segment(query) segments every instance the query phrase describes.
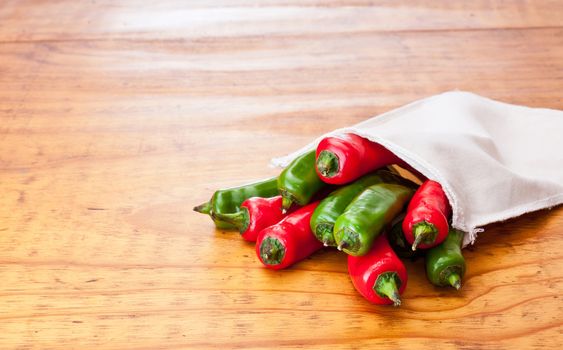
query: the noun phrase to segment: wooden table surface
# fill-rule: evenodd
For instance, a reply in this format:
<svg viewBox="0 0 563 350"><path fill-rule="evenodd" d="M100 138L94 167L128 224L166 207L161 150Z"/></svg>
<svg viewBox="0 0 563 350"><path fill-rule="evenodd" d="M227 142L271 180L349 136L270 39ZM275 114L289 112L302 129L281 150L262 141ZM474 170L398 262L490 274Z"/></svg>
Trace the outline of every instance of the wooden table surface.
<svg viewBox="0 0 563 350"><path fill-rule="evenodd" d="M563 1L367 1L307 0L141 1L3 0L0 11L0 349L92 349L309 348L470 349L559 348L563 342L563 207L555 208L487 227L474 246L466 250L468 272L462 291L433 288L425 279L422 261L408 264L409 284L401 309L369 305L356 293L348 277L345 256L328 249L286 271L273 272L260 267L251 244L243 242L236 233L215 230L210 220L190 209L208 198L215 189L273 175L279 171L268 167L269 159L293 150L326 131L354 123L422 97L453 89L467 90L512 103L563 109Z"/></svg>

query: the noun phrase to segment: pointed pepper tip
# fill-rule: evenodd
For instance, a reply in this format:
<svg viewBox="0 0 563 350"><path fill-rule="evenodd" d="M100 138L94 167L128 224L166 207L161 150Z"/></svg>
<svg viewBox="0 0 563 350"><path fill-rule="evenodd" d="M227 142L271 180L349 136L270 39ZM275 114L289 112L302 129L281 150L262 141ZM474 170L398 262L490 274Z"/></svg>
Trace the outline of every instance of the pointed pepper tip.
<svg viewBox="0 0 563 350"><path fill-rule="evenodd" d="M194 207L193 206L193 211L204 214L210 214L211 208L210 202L206 202Z"/></svg>

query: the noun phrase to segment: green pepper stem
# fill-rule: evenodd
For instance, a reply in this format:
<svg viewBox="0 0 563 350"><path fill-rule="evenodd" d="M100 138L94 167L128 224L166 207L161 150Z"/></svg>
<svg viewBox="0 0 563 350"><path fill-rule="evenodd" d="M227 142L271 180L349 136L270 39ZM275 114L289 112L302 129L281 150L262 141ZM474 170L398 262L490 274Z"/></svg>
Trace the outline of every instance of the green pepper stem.
<svg viewBox="0 0 563 350"><path fill-rule="evenodd" d="M329 223L321 223L316 226L315 233L316 237L322 242L325 247L332 246L336 246L334 239L333 231L334 225Z"/></svg>
<svg viewBox="0 0 563 350"><path fill-rule="evenodd" d="M267 237L261 242L260 249L260 255L263 262L267 265L277 265L281 263L285 255L285 248L281 242L277 239L272 237Z"/></svg>
<svg viewBox="0 0 563 350"><path fill-rule="evenodd" d="M221 221L225 222L234 226L241 232L239 233L244 233L248 228L250 219L248 209L242 206L241 210L235 213L224 213L226 214L218 213L212 213L213 219L217 219Z"/></svg>
<svg viewBox="0 0 563 350"><path fill-rule="evenodd" d="M357 255L357 254L361 247L361 242L359 236L359 234L352 230L348 228L344 228L339 231L338 235L342 237L338 246L337 249L342 250L346 253L350 255Z"/></svg>
<svg viewBox="0 0 563 350"><path fill-rule="evenodd" d="M461 287L461 279L459 274L455 272L453 272L449 274L448 279L449 284L457 290L459 290Z"/></svg>
<svg viewBox="0 0 563 350"><path fill-rule="evenodd" d="M332 177L338 172L339 168L339 160L337 156L332 152L325 150L321 151L317 158L316 162L316 166L321 175L325 177Z"/></svg>
<svg viewBox="0 0 563 350"><path fill-rule="evenodd" d="M386 297L390 299L395 307L401 306L401 302L400 295L398 289L398 283L400 287L401 282L396 272L387 272L379 275L372 289L381 297Z"/></svg>
<svg viewBox="0 0 563 350"><path fill-rule="evenodd" d="M210 214L211 210L211 204L209 201L194 207L193 210L200 213L205 214Z"/></svg>
<svg viewBox="0 0 563 350"><path fill-rule="evenodd" d="M429 244L431 244L435 239L437 231L434 225L424 221L419 223L415 225L413 234L415 239L412 245L412 250L415 251L418 245L423 242Z"/></svg>
<svg viewBox="0 0 563 350"><path fill-rule="evenodd" d="M293 199L291 197L285 196L282 195L282 209L281 209L283 214L287 213L287 212L293 203Z"/></svg>

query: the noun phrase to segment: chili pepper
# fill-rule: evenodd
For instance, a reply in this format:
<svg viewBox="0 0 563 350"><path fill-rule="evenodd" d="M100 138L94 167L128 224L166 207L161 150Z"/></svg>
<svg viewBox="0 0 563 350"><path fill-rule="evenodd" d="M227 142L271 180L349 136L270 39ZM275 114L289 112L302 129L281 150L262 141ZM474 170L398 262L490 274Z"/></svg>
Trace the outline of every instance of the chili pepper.
<svg viewBox="0 0 563 350"><path fill-rule="evenodd" d="M286 215L280 211L282 200L281 196L268 198L254 197L247 199L242 203L238 212L225 214L214 213L213 218L234 225L240 232L242 237L247 241L255 242L260 231L265 228L275 224L282 220Z"/></svg>
<svg viewBox="0 0 563 350"><path fill-rule="evenodd" d="M334 225L337 219L344 211L354 198L358 196L363 190L372 185L383 182L388 183L392 183L413 185L415 184L388 170L379 170L372 174L366 175L350 184L342 187L333 192L320 202L311 219L311 228L316 237L326 246L336 246L333 233Z"/></svg>
<svg viewBox="0 0 563 350"><path fill-rule="evenodd" d="M322 140L317 147L316 152L316 169L321 179L325 182L332 184L344 184L352 181L363 175L385 166L396 163L401 164L405 163L380 144L373 142L354 134L342 134L337 137L327 137Z"/></svg>
<svg viewBox="0 0 563 350"><path fill-rule="evenodd" d="M218 190L214 193L209 201L193 208L194 211L201 213L210 215L214 222L217 228L224 229L237 229L234 225L215 218L216 214L229 214L238 212L243 201L251 197L272 197L278 195L277 182L277 177L276 177L236 187Z"/></svg>
<svg viewBox="0 0 563 350"><path fill-rule="evenodd" d="M404 265L391 248L385 236L382 235L377 238L369 252L363 256L348 256L348 271L354 286L359 293L370 302L377 304L392 304L395 306L400 306L401 302L400 296L406 288L408 278L406 269Z"/></svg>
<svg viewBox="0 0 563 350"><path fill-rule="evenodd" d="M445 240L439 245L427 251L426 258L426 270L427 276L431 283L437 286L446 286L450 285L459 290L461 287L461 280L465 273L466 267L465 261L461 250L461 246L463 238L463 233L452 228Z"/></svg>
<svg viewBox="0 0 563 350"><path fill-rule="evenodd" d="M394 219L390 226L391 227L387 232L387 236L389 243L393 250L400 258L407 259L415 259L421 256L420 250L414 251L411 248L411 246L406 240L402 230L402 224L405 214L403 213Z"/></svg>
<svg viewBox="0 0 563 350"><path fill-rule="evenodd" d="M334 237L339 249L351 255L363 255L367 253L371 247L376 237L380 234L382 229L391 222L391 220L401 212L413 194L413 190L405 186L393 184L376 184L367 188L347 206L345 211L339 216L334 225Z"/></svg>
<svg viewBox="0 0 563 350"><path fill-rule="evenodd" d="M382 184L374 184L366 189L347 206L343 214L336 220L334 228L334 236L339 250L343 250L348 254L358 256L366 254L371 247L375 239L381 232L383 228L387 225L401 212L412 195L414 191L407 187L395 184Z"/></svg>
<svg viewBox="0 0 563 350"><path fill-rule="evenodd" d="M412 246L412 250L416 250L417 247L422 248L430 248L439 244L445 239L448 233L448 219L451 211L448 200L440 184L436 181L426 180L420 187L414 195L408 207L406 216L403 222L403 231L407 240Z"/></svg>
<svg viewBox="0 0 563 350"><path fill-rule="evenodd" d="M283 198L282 203L282 211L287 211L294 202L301 206L308 204L315 193L326 185L319 177L316 172L314 163L315 161L315 151L311 150L296 158L283 170L278 179L278 189Z"/></svg>
<svg viewBox="0 0 563 350"><path fill-rule="evenodd" d="M276 270L285 268L309 256L316 251L322 248L322 243L319 242L313 234L310 228L309 222L312 215L319 202L317 201L300 208L287 216L278 223L262 230L258 236L256 244L256 253L261 262L267 267Z"/></svg>

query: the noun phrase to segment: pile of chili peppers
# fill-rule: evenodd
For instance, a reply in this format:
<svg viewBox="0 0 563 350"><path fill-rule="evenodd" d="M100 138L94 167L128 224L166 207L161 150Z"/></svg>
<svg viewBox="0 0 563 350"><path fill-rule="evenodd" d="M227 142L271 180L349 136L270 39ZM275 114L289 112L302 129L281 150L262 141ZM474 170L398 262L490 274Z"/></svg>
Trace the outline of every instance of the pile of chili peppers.
<svg viewBox="0 0 563 350"><path fill-rule="evenodd" d="M450 227L451 207L440 184L424 178L383 146L353 134L348 134L336 137L327 137L320 142L316 150L308 152L293 160L277 177L238 187L215 191L210 201L198 206L193 210L210 216L219 229L238 229L243 239L256 243L256 255L263 265L274 270L286 268L308 257L323 247L333 247L348 254L348 270L353 285L364 298L373 303L401 305L401 296L407 285L407 271L401 259L414 259L425 254L426 272L429 281L436 286L449 286L460 289L466 266L461 249L463 233ZM422 182L420 186L391 170L390 165L398 165L421 177Z"/></svg>

